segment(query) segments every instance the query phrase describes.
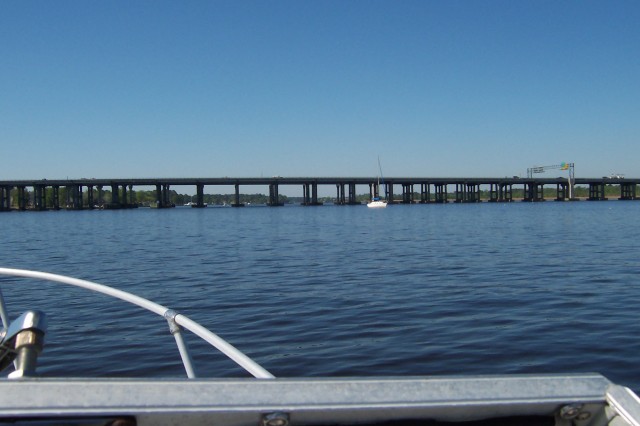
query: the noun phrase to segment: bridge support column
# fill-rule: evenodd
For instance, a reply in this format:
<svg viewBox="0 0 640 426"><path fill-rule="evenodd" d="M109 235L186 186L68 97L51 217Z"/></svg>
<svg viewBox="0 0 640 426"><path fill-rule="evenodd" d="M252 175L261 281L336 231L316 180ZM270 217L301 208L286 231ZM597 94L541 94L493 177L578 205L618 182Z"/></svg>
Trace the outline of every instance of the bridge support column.
<svg viewBox="0 0 640 426"><path fill-rule="evenodd" d="M544 201L543 185L536 182L529 182L525 184L523 201L528 202L537 202Z"/></svg>
<svg viewBox="0 0 640 426"><path fill-rule="evenodd" d="M428 183L421 183L420 202L422 204L431 202L430 191L430 184Z"/></svg>
<svg viewBox="0 0 640 426"><path fill-rule="evenodd" d="M370 190L370 198L371 200L376 199L380 199L380 187L379 183L375 182L369 184ZM388 191L389 191L389 185L386 185L385 191L385 198L389 204L391 204L392 194L391 197Z"/></svg>
<svg viewBox="0 0 640 426"><path fill-rule="evenodd" d="M466 192L467 196L466 202L474 203L478 203L481 202L481 197L480 186L481 185L472 183L470 184L466 184L467 188Z"/></svg>
<svg viewBox="0 0 640 426"><path fill-rule="evenodd" d="M164 208L175 207L170 200L170 184L156 184L156 204L157 208Z"/></svg>
<svg viewBox="0 0 640 426"><path fill-rule="evenodd" d="M196 203L194 206L192 203L192 207L203 208L207 206L204 203L204 185L202 184L197 184L197 189L196 187L197 192L196 197Z"/></svg>
<svg viewBox="0 0 640 426"><path fill-rule="evenodd" d="M92 185L89 185L87 188L87 193L88 207L91 211L92 210L95 208L94 197L94 190Z"/></svg>
<svg viewBox="0 0 640 426"><path fill-rule="evenodd" d="M557 183L556 197L555 201L566 201L567 197L568 185L567 183Z"/></svg>
<svg viewBox="0 0 640 426"><path fill-rule="evenodd" d="M53 186L52 189L52 208L55 210L60 210L60 203L59 186Z"/></svg>
<svg viewBox="0 0 640 426"><path fill-rule="evenodd" d="M116 209L120 207L120 200L119 185L113 184L111 186L111 203L109 204L109 208L114 209Z"/></svg>
<svg viewBox="0 0 640 426"><path fill-rule="evenodd" d="M83 190L81 185L74 185L73 188L74 189L73 194L74 196L73 201L74 209L78 210L82 210L83 208Z"/></svg>
<svg viewBox="0 0 640 426"><path fill-rule="evenodd" d="M349 190L348 199L348 204L351 205L357 205L361 203L357 201L356 187L356 183L349 183L348 186Z"/></svg>
<svg viewBox="0 0 640 426"><path fill-rule="evenodd" d="M23 186L19 186L17 187L18 197L18 210L22 211L26 210L28 202L27 199L27 192L25 187Z"/></svg>
<svg viewBox="0 0 640 426"><path fill-rule="evenodd" d="M18 195L18 210L23 211L27 210L27 209L29 202L28 198L29 196L28 192L24 186L19 186L17 187Z"/></svg>
<svg viewBox="0 0 640 426"><path fill-rule="evenodd" d="M413 195L414 189L413 184L402 184L402 203L405 204L413 204L414 202L414 193Z"/></svg>
<svg viewBox="0 0 640 426"><path fill-rule="evenodd" d="M162 203L164 208L176 207L175 206L171 201L170 194L170 185L165 183L162 187Z"/></svg>
<svg viewBox="0 0 640 426"><path fill-rule="evenodd" d="M108 208L113 209L119 209L121 206L120 200L119 185L115 184L111 184L111 202L108 206Z"/></svg>
<svg viewBox="0 0 640 426"><path fill-rule="evenodd" d="M235 184L235 201L232 205L232 207L244 207L244 204L240 203L240 189L239 191L240 186L239 184Z"/></svg>
<svg viewBox="0 0 640 426"><path fill-rule="evenodd" d="M607 199L605 196L605 186L604 182L593 182L589 184L589 196L588 201L606 201Z"/></svg>
<svg viewBox="0 0 640 426"><path fill-rule="evenodd" d="M122 185L122 196L120 200L120 208L127 208L128 206L128 200L127 187L126 185Z"/></svg>
<svg viewBox="0 0 640 426"><path fill-rule="evenodd" d="M394 190L393 186L394 186L392 182L391 182L384 184L385 188L385 197L389 205L390 204L394 204Z"/></svg>
<svg viewBox="0 0 640 426"><path fill-rule="evenodd" d="M324 204L318 201L318 187L317 182L313 182L311 186L311 199L312 205L317 206Z"/></svg>
<svg viewBox="0 0 640 426"><path fill-rule="evenodd" d="M501 202L512 202L513 200L513 185L511 184L505 183L501 183L500 185L499 183L499 188L498 201Z"/></svg>
<svg viewBox="0 0 640 426"><path fill-rule="evenodd" d="M455 186L455 203L461 203L465 202L467 197L466 190L466 184L456 183Z"/></svg>
<svg viewBox="0 0 640 426"><path fill-rule="evenodd" d="M33 206L34 210L38 211L42 211L46 210L46 195L45 193L46 187L41 185L36 185L33 187L34 191L34 202Z"/></svg>
<svg viewBox="0 0 640 426"><path fill-rule="evenodd" d="M305 206L311 205L310 194L310 184L306 183L302 185L303 187L303 200L302 205Z"/></svg>
<svg viewBox="0 0 640 426"><path fill-rule="evenodd" d="M283 206L284 204L279 201L279 190L278 185L277 183L273 183L269 185L269 201L268 205L274 207L279 206Z"/></svg>
<svg viewBox="0 0 640 426"><path fill-rule="evenodd" d="M437 203L443 203L443 204L448 202L447 198L448 198L447 188L447 184L434 184L435 191L435 198L434 202Z"/></svg>
<svg viewBox="0 0 640 426"><path fill-rule="evenodd" d="M303 184L303 200L302 205L307 206L317 206L323 204L318 202L317 191L317 182L307 183Z"/></svg>
<svg viewBox="0 0 640 426"><path fill-rule="evenodd" d="M162 199L163 201L162 192L162 187L160 184L156 184L156 207L159 208L163 208L163 204Z"/></svg>
<svg viewBox="0 0 640 426"><path fill-rule="evenodd" d="M74 184L66 187L66 209L71 210L82 210L83 206L82 186Z"/></svg>
<svg viewBox="0 0 640 426"><path fill-rule="evenodd" d="M133 186L131 183L129 186L128 184L129 192L129 200L128 207L131 208L137 208L138 206L136 199L136 195L134 191L133 190Z"/></svg>
<svg viewBox="0 0 640 426"><path fill-rule="evenodd" d="M636 187L637 187L635 183L624 183L620 185L621 195L619 199L620 200L635 200L637 199L636 192Z"/></svg>
<svg viewBox="0 0 640 426"><path fill-rule="evenodd" d="M11 196L10 198L11 191L11 187L9 186L0 186L0 211L10 211L11 209Z"/></svg>
<svg viewBox="0 0 640 426"><path fill-rule="evenodd" d="M498 200L498 184L494 183L490 184L489 194L489 198L488 202L497 202Z"/></svg>
<svg viewBox="0 0 640 426"><path fill-rule="evenodd" d="M345 195L345 186L343 183L339 183L337 184L336 185L336 192L337 190L336 196L336 200L335 204L338 205L344 205L346 204Z"/></svg>
<svg viewBox="0 0 640 426"><path fill-rule="evenodd" d="M102 185L98 185L97 188L97 204L99 208L104 208L104 194L103 187Z"/></svg>

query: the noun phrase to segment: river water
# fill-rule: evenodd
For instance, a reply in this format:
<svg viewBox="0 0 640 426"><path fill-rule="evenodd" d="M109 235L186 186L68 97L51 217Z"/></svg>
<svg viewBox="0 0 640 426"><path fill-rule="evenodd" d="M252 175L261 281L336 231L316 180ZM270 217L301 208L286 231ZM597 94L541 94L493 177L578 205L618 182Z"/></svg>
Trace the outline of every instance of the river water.
<svg viewBox="0 0 640 426"><path fill-rule="evenodd" d="M41 270L99 282L143 296L189 316L219 334L278 377L598 372L617 382L640 390L640 324L638 320L640 261L640 203L626 201L607 202L415 205L394 205L378 211L361 206L206 208L145 209L112 211L13 212L0 214L2 229L0 240L1 266ZM23 279L0 278L0 283L12 318L27 309L42 309L48 316L49 328L39 370L42 375L181 377L185 373L164 319L121 302L75 288ZM246 373L192 335L187 336L199 376L246 377Z"/></svg>

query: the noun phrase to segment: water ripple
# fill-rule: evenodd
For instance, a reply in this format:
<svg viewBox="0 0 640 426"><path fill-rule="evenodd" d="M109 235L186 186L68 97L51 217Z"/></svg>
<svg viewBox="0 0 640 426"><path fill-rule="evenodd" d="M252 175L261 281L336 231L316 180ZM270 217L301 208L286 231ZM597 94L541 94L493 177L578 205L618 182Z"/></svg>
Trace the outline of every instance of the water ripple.
<svg viewBox="0 0 640 426"><path fill-rule="evenodd" d="M634 310L640 298L638 288L640 228L633 226L639 205L626 202L601 203L571 203L393 206L375 214L362 207L189 209L83 212L10 213L3 216L3 265L49 271L93 280L136 293L182 311L233 343L278 376L461 374L575 372L596 371L639 390L636 358L640 348L640 326ZM47 312L51 324L41 371L50 376L65 374L109 376L182 376L184 372L164 319L80 290L22 280L0 279L12 316L35 305ZM196 339L188 339L201 376L246 376L240 369Z"/></svg>

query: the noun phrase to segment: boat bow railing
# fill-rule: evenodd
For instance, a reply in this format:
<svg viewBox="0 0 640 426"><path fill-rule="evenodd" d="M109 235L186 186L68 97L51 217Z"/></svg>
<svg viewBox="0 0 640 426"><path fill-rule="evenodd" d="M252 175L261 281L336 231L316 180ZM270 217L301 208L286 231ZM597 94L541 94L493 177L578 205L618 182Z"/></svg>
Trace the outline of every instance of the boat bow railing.
<svg viewBox="0 0 640 426"><path fill-rule="evenodd" d="M44 272L6 268L0 268L0 275L45 280L74 286L86 289L113 297L141 307L165 318L168 322L170 331L176 341L184 367L189 378L195 378L196 376L189 353L181 332L181 328L187 329L217 349L256 378L269 379L274 378L273 375L246 355L222 338L186 316L166 307L136 295L104 285L85 280ZM0 291L0 319L5 330L10 327L3 297Z"/></svg>

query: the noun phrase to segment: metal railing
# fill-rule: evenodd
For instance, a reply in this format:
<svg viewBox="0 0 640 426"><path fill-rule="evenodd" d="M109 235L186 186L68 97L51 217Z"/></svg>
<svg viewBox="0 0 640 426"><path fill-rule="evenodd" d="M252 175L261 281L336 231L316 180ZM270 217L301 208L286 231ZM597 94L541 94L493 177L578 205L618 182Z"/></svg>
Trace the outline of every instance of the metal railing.
<svg viewBox="0 0 640 426"><path fill-rule="evenodd" d="M133 294L104 285L85 280L50 273L18 269L0 268L0 275L37 279L55 282L79 287L107 295L141 307L165 318L169 324L170 331L175 338L188 378L195 378L196 376L188 350L182 336L181 327L190 331L213 346L256 378L270 379L275 377L265 369L232 345L214 333L186 316L166 307ZM0 291L0 319L5 330L9 327L7 312L2 294Z"/></svg>

